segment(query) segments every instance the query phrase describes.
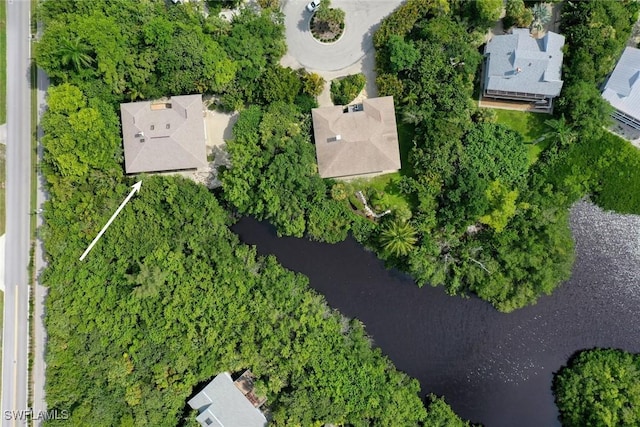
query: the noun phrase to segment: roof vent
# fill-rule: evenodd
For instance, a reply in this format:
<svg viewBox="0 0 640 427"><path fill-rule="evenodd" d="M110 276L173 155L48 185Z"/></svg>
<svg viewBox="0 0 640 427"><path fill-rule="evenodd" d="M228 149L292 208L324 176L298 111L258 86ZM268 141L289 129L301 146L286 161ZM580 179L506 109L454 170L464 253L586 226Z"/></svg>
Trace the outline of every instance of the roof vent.
<svg viewBox="0 0 640 427"><path fill-rule="evenodd" d="M140 143L144 143L145 142L145 138L141 138L139 141Z"/></svg>
<svg viewBox="0 0 640 427"><path fill-rule="evenodd" d="M144 133L145 132L141 131L137 133L133 136L137 138L144 137Z"/></svg>
<svg viewBox="0 0 640 427"><path fill-rule="evenodd" d="M339 141L343 138L340 137L342 136L338 134L337 136L331 137L327 139L327 142L334 142Z"/></svg>

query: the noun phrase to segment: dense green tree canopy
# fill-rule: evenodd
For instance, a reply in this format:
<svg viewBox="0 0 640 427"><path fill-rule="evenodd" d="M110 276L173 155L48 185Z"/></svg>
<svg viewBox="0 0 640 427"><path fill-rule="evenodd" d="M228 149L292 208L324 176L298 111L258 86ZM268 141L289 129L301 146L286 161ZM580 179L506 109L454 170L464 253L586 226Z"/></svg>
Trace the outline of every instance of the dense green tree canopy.
<svg viewBox="0 0 640 427"><path fill-rule="evenodd" d="M572 47L566 54L564 64L567 71L563 75L567 82L590 81L594 79L586 79L584 74L576 72L576 68L581 62L584 66L583 70L591 69L595 74L595 79L598 81L604 78L613 68L619 56L635 22L640 5L633 1L626 1L614 2L602 0L585 2L573 2L563 5L561 31L567 37L567 43Z"/></svg>
<svg viewBox="0 0 640 427"><path fill-rule="evenodd" d="M239 243L227 228L228 216L205 188L184 180L154 177L145 179L140 193L123 211L84 262L77 261L78 255L111 212L92 212L99 219L82 235L68 234L63 211L71 206L54 202L48 209L54 212L49 218L47 246L65 244L44 278L51 287L48 309L49 346L47 388L50 408L73 408L70 422L77 424L117 425L128 422L137 426L176 425L193 386L224 370L237 371L249 366L258 377L259 389L268 396L276 425L310 425L318 421L358 424L364 419L381 426L401 420L403 425L413 425L425 416L416 381L388 368L388 362L378 350L372 351L360 323L348 321L329 309L321 298L308 290L306 279L283 269L271 258L257 258L255 250ZM111 209L120 201L114 198L107 203Z"/></svg>
<svg viewBox="0 0 640 427"><path fill-rule="evenodd" d="M249 367L257 376L257 390L267 397L274 425L438 425L427 420L417 381L397 371L378 349L373 349L362 324L331 310L320 296L309 290L306 278L283 269L272 257L258 257L254 249L241 243L228 227L232 216L205 187L180 177L144 177L141 191L126 206L84 262L77 259L129 191L134 180L123 176L119 122L116 111L119 101L174 94L164 91L226 91L232 98L238 82L256 69L259 77L284 51L280 14L244 12L230 24L201 17L196 5L174 5L163 2L131 2L127 0L44 2L39 9L47 27L37 52L39 63L49 71L53 81L44 118L44 172L50 196L45 208L46 223L42 230L49 266L42 279L50 288L45 319L48 331L46 391L49 409L69 410L70 420L49 420L47 425L162 426L194 424L193 410L183 419L187 399L196 391L195 387L222 371L237 372ZM326 185L317 174L307 120L296 106L280 102L265 108L246 108L234 130L237 143L230 143L233 160L224 195L241 211L272 219L290 235L307 231L311 237L332 241L344 239L352 221L345 204L329 199ZM358 237L364 241L372 231L370 221L356 216L353 222ZM433 401L438 421L444 413L451 422L461 422L440 399ZM242 88L241 98L260 88L252 79L253 88ZM251 58L249 47L264 50ZM260 195L256 204L246 194Z"/></svg>
<svg viewBox="0 0 640 427"><path fill-rule="evenodd" d="M234 139L227 144L232 162L231 168L223 173L222 178L225 198L242 213L254 215L260 219L267 219L277 226L279 233L301 237L306 232L315 239L336 242L344 239L350 226L351 214L344 203L335 203L328 199L329 190L323 180L318 176L314 148L309 139L309 117L304 118L296 106L276 102L264 111L254 106L242 112L234 128Z"/></svg>
<svg viewBox="0 0 640 427"><path fill-rule="evenodd" d="M87 95L113 101L145 99L199 92L224 94L225 105L234 108L249 102L260 102L260 78L269 65L275 65L286 50L281 13L268 10L260 12L244 9L230 24L213 14L204 19L197 4L171 5L160 2L132 2L128 0L85 2L81 5L65 2L50 2L41 7L40 15L44 18L47 30L36 48L35 60L56 83L67 81L80 87Z"/></svg>
<svg viewBox="0 0 640 427"><path fill-rule="evenodd" d="M394 95L401 120L416 127L409 158L410 172L404 176L401 187L414 205L410 224L416 231L416 246L404 256L393 258L394 265L408 270L419 284L444 285L450 294L473 292L503 311L510 311L535 302L539 295L549 293L569 275L573 259L573 245L568 227L567 200L542 181L533 182L536 175L530 170L527 149L521 135L489 120L477 112L472 103L473 80L481 59L477 48L481 42L474 31L482 25L477 18L468 19L466 27L442 10L427 9L419 10L420 1L409 1L388 18L387 24L401 18L412 26L399 25L395 31L383 24L377 42L378 81L380 93ZM464 16L477 7L499 8L498 4L459 1L454 3L455 13ZM414 48L419 54L414 58Z"/></svg>
<svg viewBox="0 0 640 427"><path fill-rule="evenodd" d="M231 96L236 96L246 102L260 102L261 91L259 85L261 81L260 77L267 70L268 66L275 66L286 51L286 45L284 39L284 27L281 13L266 10L258 14L253 13L248 10L243 10L240 14L234 17L231 29L220 38L220 42L233 60L237 63L238 71L237 77L230 92Z"/></svg>
<svg viewBox="0 0 640 427"><path fill-rule="evenodd" d="M554 146L546 154L544 172L550 181L573 200L590 193L595 201L604 208L626 213L640 213L640 201L636 187L640 179L640 153L626 141L603 130L603 125L609 125L612 108L602 97L598 88L607 74L611 72L623 49L638 15L640 3L631 1L610 2L606 1L569 2L563 8L562 31L566 36L569 49L565 57L563 74L565 81L561 95L556 105L564 117L560 127L566 129L562 132L555 126L557 133Z"/></svg>
<svg viewBox="0 0 640 427"><path fill-rule="evenodd" d="M528 162L527 149L520 134L507 128L503 125L491 123L481 123L471 128L464 139L464 167L474 171L482 178L489 181L499 180L508 185L513 185L522 181L528 171Z"/></svg>
<svg viewBox="0 0 640 427"><path fill-rule="evenodd" d="M44 158L45 165L60 176L73 181L88 174L90 170L105 170L115 161L120 159L120 141L118 137L119 129L115 113L109 106L101 104L99 100L92 100L92 106L87 105L87 101L80 89L69 84L51 87L49 91L49 113L44 118L42 124L44 133L43 142L46 148ZM104 117L103 112L109 116Z"/></svg>
<svg viewBox="0 0 640 427"><path fill-rule="evenodd" d="M229 59L219 44L201 31L195 30L193 26L179 25L170 36L165 44L155 46L159 57L155 69L163 76L164 88L163 92L173 94L185 94L193 92L221 92L234 79L237 65Z"/></svg>
<svg viewBox="0 0 640 427"><path fill-rule="evenodd" d="M262 96L267 103L282 101L289 104L293 103L296 96L302 90L302 83L298 74L290 68L284 68L277 65L268 68L262 77L261 87L262 91Z"/></svg>
<svg viewBox="0 0 640 427"><path fill-rule="evenodd" d="M404 70L412 68L420 57L420 53L412 41L406 41L401 37L393 34L389 39L388 43L389 55L390 71L394 73Z"/></svg>
<svg viewBox="0 0 640 427"><path fill-rule="evenodd" d="M601 426L609 427L620 426L632 426L640 424L640 355L613 349L595 349L581 352L570 361L569 365L561 369L554 377L554 392L563 427Z"/></svg>
<svg viewBox="0 0 640 427"><path fill-rule="evenodd" d="M567 2L562 8L561 32L565 35L567 45L571 47L564 56L563 76L564 80L562 95L557 104L559 112L564 114L571 123L577 123L591 139L600 127L608 121L608 115L611 111L608 104L600 95L599 87L603 80L612 70L622 51L637 17L640 6L639 2L629 1L614 2L603 0L585 2Z"/></svg>
<svg viewBox="0 0 640 427"><path fill-rule="evenodd" d="M503 4L502 0L477 0L473 2L473 3L477 18L479 22L486 23L486 26L496 22L500 17L502 10Z"/></svg>

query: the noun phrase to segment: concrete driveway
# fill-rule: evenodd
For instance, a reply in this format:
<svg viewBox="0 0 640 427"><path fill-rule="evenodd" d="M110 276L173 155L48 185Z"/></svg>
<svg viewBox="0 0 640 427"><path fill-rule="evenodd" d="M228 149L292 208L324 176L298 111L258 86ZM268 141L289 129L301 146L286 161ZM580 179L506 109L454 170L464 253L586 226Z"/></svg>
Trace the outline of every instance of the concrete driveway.
<svg viewBox="0 0 640 427"><path fill-rule="evenodd" d="M310 13L304 9L309 0L285 0L282 10L285 15L286 39L288 51L281 61L281 65L296 68L303 67L312 71L339 71L355 64L363 58L365 54L373 49L372 37L382 20L400 5L404 0L332 0L332 7L341 9L345 11L345 28L343 36L336 42L329 44L320 43L313 38L309 30Z"/></svg>

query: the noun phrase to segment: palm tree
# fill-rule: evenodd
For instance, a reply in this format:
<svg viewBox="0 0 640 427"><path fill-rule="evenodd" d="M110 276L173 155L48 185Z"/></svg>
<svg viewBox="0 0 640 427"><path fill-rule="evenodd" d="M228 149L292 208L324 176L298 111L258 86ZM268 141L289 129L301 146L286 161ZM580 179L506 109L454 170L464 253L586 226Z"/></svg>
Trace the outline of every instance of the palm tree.
<svg viewBox="0 0 640 427"><path fill-rule="evenodd" d="M416 231L410 223L397 221L390 222L382 231L380 235L380 241L385 251L395 256L404 256L408 254L417 242Z"/></svg>
<svg viewBox="0 0 640 427"><path fill-rule="evenodd" d="M88 46L81 41L80 37L76 37L75 39L62 40L59 46L58 53L60 57L61 64L66 67L71 66L77 71L79 71L83 68L91 66L95 59L89 55L90 49Z"/></svg>
<svg viewBox="0 0 640 427"><path fill-rule="evenodd" d="M405 108L402 112L402 122L404 123L416 125L420 123L422 120L422 114L419 112L409 108Z"/></svg>
<svg viewBox="0 0 640 427"><path fill-rule="evenodd" d="M551 19L551 11L548 3L539 3L533 6L532 11L534 18L533 24L532 25L534 29L538 31L542 31L545 25L549 23Z"/></svg>
<svg viewBox="0 0 640 427"><path fill-rule="evenodd" d="M545 121L545 124L554 130L560 142L561 146L569 145L575 141L577 137L576 132L567 122L563 114L560 119L550 119Z"/></svg>

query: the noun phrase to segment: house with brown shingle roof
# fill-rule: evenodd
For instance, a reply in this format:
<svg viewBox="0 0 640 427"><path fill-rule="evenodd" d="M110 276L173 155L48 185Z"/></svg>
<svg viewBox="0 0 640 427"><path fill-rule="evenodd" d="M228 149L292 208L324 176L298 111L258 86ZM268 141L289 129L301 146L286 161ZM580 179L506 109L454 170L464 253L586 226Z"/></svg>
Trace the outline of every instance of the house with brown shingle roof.
<svg viewBox="0 0 640 427"><path fill-rule="evenodd" d="M342 178L383 174L398 171L401 167L399 146L393 97L388 96L363 100L361 104L317 108L312 110L312 116L319 175L324 178Z"/></svg>
<svg viewBox="0 0 640 427"><path fill-rule="evenodd" d="M166 101L156 102L147 101L120 104L125 161L125 171L129 174L145 172L156 172L195 169L207 166L207 162L204 123L202 108L202 95L173 96Z"/></svg>

